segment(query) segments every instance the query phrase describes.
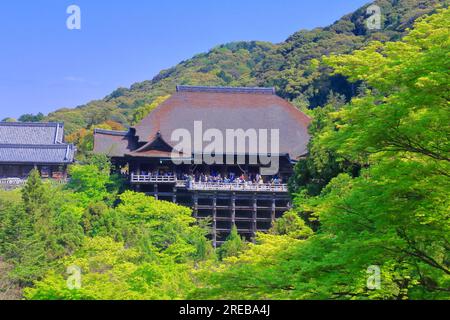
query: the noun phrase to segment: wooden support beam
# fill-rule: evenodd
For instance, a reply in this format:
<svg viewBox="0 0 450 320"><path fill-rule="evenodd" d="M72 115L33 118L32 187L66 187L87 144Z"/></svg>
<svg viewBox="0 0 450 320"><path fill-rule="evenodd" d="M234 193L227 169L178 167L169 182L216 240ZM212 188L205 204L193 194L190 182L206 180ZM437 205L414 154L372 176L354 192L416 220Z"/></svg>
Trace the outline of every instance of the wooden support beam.
<svg viewBox="0 0 450 320"><path fill-rule="evenodd" d="M231 197L231 212L232 228L235 224L236 220L236 193L233 193Z"/></svg>
<svg viewBox="0 0 450 320"><path fill-rule="evenodd" d="M214 194L213 201L213 235L212 233L213 241L213 245L215 249L217 246L217 194Z"/></svg>
<svg viewBox="0 0 450 320"><path fill-rule="evenodd" d="M287 204L287 206L288 210L294 209L293 208L292 202L290 199Z"/></svg>
<svg viewBox="0 0 450 320"><path fill-rule="evenodd" d="M172 199L173 203L177 203L177 188L176 185L173 189L173 194Z"/></svg>
<svg viewBox="0 0 450 320"><path fill-rule="evenodd" d="M193 196L194 204L193 213L195 218L198 218L198 192L195 192Z"/></svg>
<svg viewBox="0 0 450 320"><path fill-rule="evenodd" d="M257 196L256 192L253 196L253 206L252 217L252 221L253 237L257 236L256 235L257 229Z"/></svg>
<svg viewBox="0 0 450 320"><path fill-rule="evenodd" d="M272 224L274 224L276 217L276 198L274 194L272 197L272 213L271 211Z"/></svg>

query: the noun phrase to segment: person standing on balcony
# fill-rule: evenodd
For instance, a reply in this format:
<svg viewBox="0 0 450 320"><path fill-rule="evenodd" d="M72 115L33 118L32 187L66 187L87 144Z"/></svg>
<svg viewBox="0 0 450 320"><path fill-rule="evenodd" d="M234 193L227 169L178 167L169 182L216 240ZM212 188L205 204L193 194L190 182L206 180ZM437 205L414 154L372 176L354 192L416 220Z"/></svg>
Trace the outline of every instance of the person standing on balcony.
<svg viewBox="0 0 450 320"><path fill-rule="evenodd" d="M258 184L263 185L264 183L263 177L261 175L259 178Z"/></svg>

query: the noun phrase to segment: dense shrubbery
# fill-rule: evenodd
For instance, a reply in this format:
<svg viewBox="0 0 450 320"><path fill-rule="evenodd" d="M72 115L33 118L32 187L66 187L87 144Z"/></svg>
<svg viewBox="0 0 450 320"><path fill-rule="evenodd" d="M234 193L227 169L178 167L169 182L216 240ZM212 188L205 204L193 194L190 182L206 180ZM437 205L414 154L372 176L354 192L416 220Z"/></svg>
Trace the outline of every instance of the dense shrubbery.
<svg viewBox="0 0 450 320"><path fill-rule="evenodd" d="M91 164L71 166L72 179L66 187L42 182L37 172L33 171L22 191L5 192L0 194L0 260L11 269L3 282L9 282L26 289L26 297L32 299L176 299L184 297L193 284L190 276L192 268L201 261L214 258L211 243L205 239L208 230L197 225L189 209L171 203L157 201L150 197L129 191L119 194L120 187L110 175L110 168L97 159ZM66 269L69 265L81 267L83 285L81 290L69 290L66 283Z"/></svg>

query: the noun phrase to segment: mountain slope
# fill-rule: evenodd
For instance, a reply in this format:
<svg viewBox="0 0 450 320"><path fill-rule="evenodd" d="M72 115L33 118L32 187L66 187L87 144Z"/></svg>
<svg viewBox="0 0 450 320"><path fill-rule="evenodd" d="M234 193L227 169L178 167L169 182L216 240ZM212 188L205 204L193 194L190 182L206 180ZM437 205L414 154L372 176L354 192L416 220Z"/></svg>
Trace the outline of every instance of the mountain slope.
<svg viewBox="0 0 450 320"><path fill-rule="evenodd" d="M111 120L128 125L135 109L151 102L158 97L173 93L177 84L240 86L275 86L279 95L292 101L298 106L314 108L325 104L331 92L343 95L348 99L357 93L357 87L349 83L342 76L332 76L326 67L316 67L315 59L320 59L323 55L349 53L362 47L372 40L391 41L400 39L417 18L434 10L435 6L444 4L447 0L379 0L374 2L382 8L383 20L383 29L376 32L368 31L365 22L368 17L366 13L368 5L342 18L329 27L298 31L281 44L273 44L265 42L238 42L219 46L206 53L200 54L169 69L161 71L157 76L150 80L134 84L129 88L119 88L103 99L94 101L74 109L62 109L47 115L46 121L65 121L67 133L71 133L79 129Z"/></svg>

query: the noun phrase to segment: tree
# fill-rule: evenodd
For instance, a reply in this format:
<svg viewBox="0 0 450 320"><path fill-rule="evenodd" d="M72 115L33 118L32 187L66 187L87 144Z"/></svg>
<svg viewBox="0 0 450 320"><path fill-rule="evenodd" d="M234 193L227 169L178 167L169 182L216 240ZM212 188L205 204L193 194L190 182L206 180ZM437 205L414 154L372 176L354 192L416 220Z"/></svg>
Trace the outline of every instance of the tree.
<svg viewBox="0 0 450 320"><path fill-rule="evenodd" d="M280 219L276 220L270 232L275 235L286 235L293 238L301 240L306 239L312 236L313 232L310 227L308 227L303 219L299 216L297 212L293 211L289 211L283 215Z"/></svg>
<svg viewBox="0 0 450 320"><path fill-rule="evenodd" d="M220 259L221 260L222 260L229 257L235 257L239 255L244 249L246 245L245 242L238 233L237 227L234 225L232 229L230 234L227 239L218 250L218 255Z"/></svg>
<svg viewBox="0 0 450 320"><path fill-rule="evenodd" d="M67 186L68 190L73 190L77 196L84 205L88 205L90 203L100 202L108 199L112 201L114 200L114 194L110 194L108 190L108 185L111 183L110 178L110 172L108 167L100 169L95 165L72 165L69 169L69 173L71 178Z"/></svg>
<svg viewBox="0 0 450 320"><path fill-rule="evenodd" d="M138 249L125 247L123 243L116 242L109 238L96 237L86 239L82 248L72 256L64 259L60 268L51 271L43 280L36 283L34 287L25 290L25 298L32 300L156 300L181 299L194 287L189 275L189 265L175 263L166 257L162 256L157 260L152 261L147 258ZM69 266L78 266L81 270L81 288L73 289L68 288L65 272Z"/></svg>
<svg viewBox="0 0 450 320"><path fill-rule="evenodd" d="M41 122L43 121L45 117L42 113L38 113L37 115L29 114L25 114L21 116L20 116L18 120L21 122Z"/></svg>
<svg viewBox="0 0 450 320"><path fill-rule="evenodd" d="M42 280L35 282L35 286L26 290L25 295L28 299L124 299L138 300L159 299L180 299L187 296L194 288L192 277L194 265L209 258L208 252L211 245L205 238L207 231L195 225L195 221L189 209L167 202L161 202L142 194L128 191L119 196L121 203L115 208L106 209L91 205L89 212L97 217L89 219L89 234L94 237L85 237L83 246L72 255L59 260L46 274ZM82 272L82 287L77 290L70 290L65 279L65 270L71 266L78 266ZM115 216L114 223L108 224L110 220L101 218ZM99 236L103 231L106 236Z"/></svg>
<svg viewBox="0 0 450 320"><path fill-rule="evenodd" d="M36 280L43 276L51 267L55 261L73 252L81 244L83 233L80 223L81 211L77 202L72 195L64 192L60 188L41 181L38 171L33 170L26 184L21 191L22 197L11 200L11 196L6 199L0 199L1 222L0 227L0 254L11 267L8 278L22 286L30 285Z"/></svg>
<svg viewBox="0 0 450 320"><path fill-rule="evenodd" d="M145 252L151 255L157 252L163 252L171 256L178 262L184 262L199 256L199 249L204 250L199 243L206 235L208 231L195 225L196 221L189 208L179 206L170 202L158 201L141 193L127 191L119 196L121 202L114 211L122 222L122 235L124 240L127 245L140 247Z"/></svg>
<svg viewBox="0 0 450 320"><path fill-rule="evenodd" d="M48 198L46 198L46 193L45 187L41 179L39 171L34 168L30 173L26 184L22 190L22 198L25 205L26 211L31 214L38 208L44 205L48 202Z"/></svg>
<svg viewBox="0 0 450 320"><path fill-rule="evenodd" d="M360 164L345 157L346 155L338 154L333 150L325 146L319 141L319 137L322 133L334 129L336 120L332 116L342 108L344 102L341 96L340 98L332 94L329 98L329 104L322 108L317 108L311 111L312 122L309 128L309 132L312 137L308 146L309 156L298 161L294 168L294 173L289 182L290 194L296 194L303 193L308 196L318 196L327 184L341 173L348 173L355 177L358 176L361 168Z"/></svg>
<svg viewBox="0 0 450 320"><path fill-rule="evenodd" d="M288 236L281 236L261 233L257 235L256 244L248 243L246 250L237 256L230 256L219 263L212 261L207 261L201 264L199 270L194 273L196 279L199 284L196 289L187 296L188 299L211 299L234 300L260 299L262 300L287 299L292 287L289 283L293 282L295 277L295 273L287 267L287 264L282 262L289 261L294 255L295 249L301 241Z"/></svg>
<svg viewBox="0 0 450 320"><path fill-rule="evenodd" d="M18 121L14 118L6 117L8 118L4 118L3 120L0 121L5 122L16 122Z"/></svg>
<svg viewBox="0 0 450 320"><path fill-rule="evenodd" d="M352 81L361 80L366 82L370 89L365 96L354 99L351 104L333 114L335 125L322 132L317 139L319 144L366 167L360 177L354 178L344 174L334 179L322 192L321 196L303 204L305 210L314 210L321 223L321 235L310 243L329 243L321 253L324 257L311 270L313 278L329 285L324 291L329 297L416 298L442 298L448 296L446 289L449 279L448 252L448 210L449 186L448 182L449 136L448 92L443 89L449 81L448 74L444 72L448 67L448 31L446 24L450 18L447 9L418 23L415 28L403 41L383 44L378 42L373 43L365 49L348 56L338 56L325 59L338 72L350 77ZM372 292L363 289L364 270L371 264L379 265L383 271L384 290ZM340 280L320 276L320 271L328 265L339 269ZM299 290L311 290L305 285L299 285ZM359 273L361 278L353 276Z"/></svg>

